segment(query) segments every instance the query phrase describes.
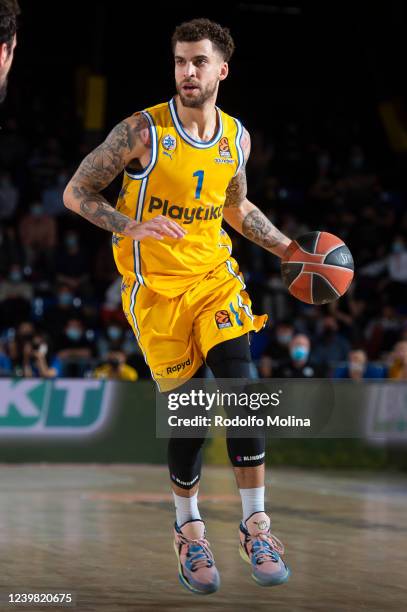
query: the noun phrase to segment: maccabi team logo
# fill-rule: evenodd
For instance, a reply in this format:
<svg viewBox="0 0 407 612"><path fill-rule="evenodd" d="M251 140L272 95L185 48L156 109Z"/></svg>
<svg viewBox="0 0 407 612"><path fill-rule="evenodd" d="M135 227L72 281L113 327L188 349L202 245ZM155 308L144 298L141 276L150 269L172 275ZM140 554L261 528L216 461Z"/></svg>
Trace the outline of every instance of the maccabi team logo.
<svg viewBox="0 0 407 612"><path fill-rule="evenodd" d="M161 141L164 148L169 151L174 151L176 148L176 140L172 135L168 134L163 137Z"/></svg>
<svg viewBox="0 0 407 612"><path fill-rule="evenodd" d="M222 157L231 157L231 154L228 139L227 137L222 137L219 143L219 155Z"/></svg>
<svg viewBox="0 0 407 612"><path fill-rule="evenodd" d="M215 321L217 325L218 328L221 329L227 328L232 326L232 322L231 322L229 314L227 310L220 310L215 313Z"/></svg>

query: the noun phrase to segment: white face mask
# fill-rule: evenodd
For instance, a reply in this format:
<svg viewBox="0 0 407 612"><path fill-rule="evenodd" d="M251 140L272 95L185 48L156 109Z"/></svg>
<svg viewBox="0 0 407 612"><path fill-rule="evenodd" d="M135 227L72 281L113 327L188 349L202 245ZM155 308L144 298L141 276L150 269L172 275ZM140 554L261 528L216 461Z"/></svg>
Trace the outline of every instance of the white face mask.
<svg viewBox="0 0 407 612"><path fill-rule="evenodd" d="M48 347L47 344L43 343L41 343L38 349L38 353L43 356L45 356L46 355L48 351Z"/></svg>

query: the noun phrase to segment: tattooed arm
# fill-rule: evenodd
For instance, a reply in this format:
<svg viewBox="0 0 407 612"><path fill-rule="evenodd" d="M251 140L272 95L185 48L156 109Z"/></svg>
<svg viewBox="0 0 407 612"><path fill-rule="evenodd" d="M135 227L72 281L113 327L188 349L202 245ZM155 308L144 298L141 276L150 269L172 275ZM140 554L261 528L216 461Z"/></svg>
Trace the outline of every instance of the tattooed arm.
<svg viewBox="0 0 407 612"><path fill-rule="evenodd" d="M149 125L143 114L139 113L124 120L114 127L103 143L86 156L66 187L64 194L64 205L94 224L106 230L128 236L137 241L147 237L161 239L165 236L180 238L185 234L185 230L174 222L162 216L158 216L147 222L139 223L116 210L100 193L104 189L116 178L131 161L139 159L146 153L150 146Z"/></svg>
<svg viewBox="0 0 407 612"><path fill-rule="evenodd" d="M247 189L246 172L245 168L250 152L250 137L248 132L244 130L241 142L244 154L244 162L239 172L231 181L226 191L226 197L224 205L223 214L225 219L234 229L253 242L280 257L281 257L289 244L291 240L279 231L261 211L251 202L247 198Z"/></svg>

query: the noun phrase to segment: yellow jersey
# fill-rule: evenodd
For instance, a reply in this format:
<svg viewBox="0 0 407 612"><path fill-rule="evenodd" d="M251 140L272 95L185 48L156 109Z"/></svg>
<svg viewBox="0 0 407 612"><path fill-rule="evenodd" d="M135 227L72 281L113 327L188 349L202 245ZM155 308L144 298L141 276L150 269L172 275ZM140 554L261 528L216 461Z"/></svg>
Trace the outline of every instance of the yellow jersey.
<svg viewBox="0 0 407 612"><path fill-rule="evenodd" d="M167 237L161 240L147 238L139 242L117 234L113 234L113 248L116 264L120 273L128 279L133 277L136 281L157 293L171 298L180 295L199 282L210 272L231 256L231 240L221 226L226 190L231 180L239 171L244 159L240 142L243 129L241 123L216 107L218 117L216 134L211 141L205 142L195 140L184 130L177 113L174 97L170 102L163 103L142 111L149 123L151 147L150 163L139 173L126 168L116 208L126 215L140 222L148 221L158 215L164 215L183 226L188 233L180 240Z"/></svg>

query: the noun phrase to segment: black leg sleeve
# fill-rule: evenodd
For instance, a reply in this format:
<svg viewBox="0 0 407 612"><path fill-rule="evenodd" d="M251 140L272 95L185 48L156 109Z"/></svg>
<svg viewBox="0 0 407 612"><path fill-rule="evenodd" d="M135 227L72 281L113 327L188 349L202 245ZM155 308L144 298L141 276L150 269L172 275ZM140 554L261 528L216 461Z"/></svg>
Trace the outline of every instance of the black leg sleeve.
<svg viewBox="0 0 407 612"><path fill-rule="evenodd" d="M250 379L252 375L250 349L247 336L245 335L222 343L212 348L208 353L206 362L217 379L228 378L239 378ZM263 435L251 438L235 438L227 434L227 447L229 458L233 466L238 467L252 467L260 465L265 462L265 436ZM229 417L235 416L227 411Z"/></svg>
<svg viewBox="0 0 407 612"><path fill-rule="evenodd" d="M190 489L199 482L201 474L202 458L201 449L206 437L192 438L175 438L173 437L169 439L167 456L168 462L168 466L171 480L178 486L184 489ZM204 376L204 368L200 368L193 378L200 378ZM182 393L183 386L177 388L177 392Z"/></svg>

